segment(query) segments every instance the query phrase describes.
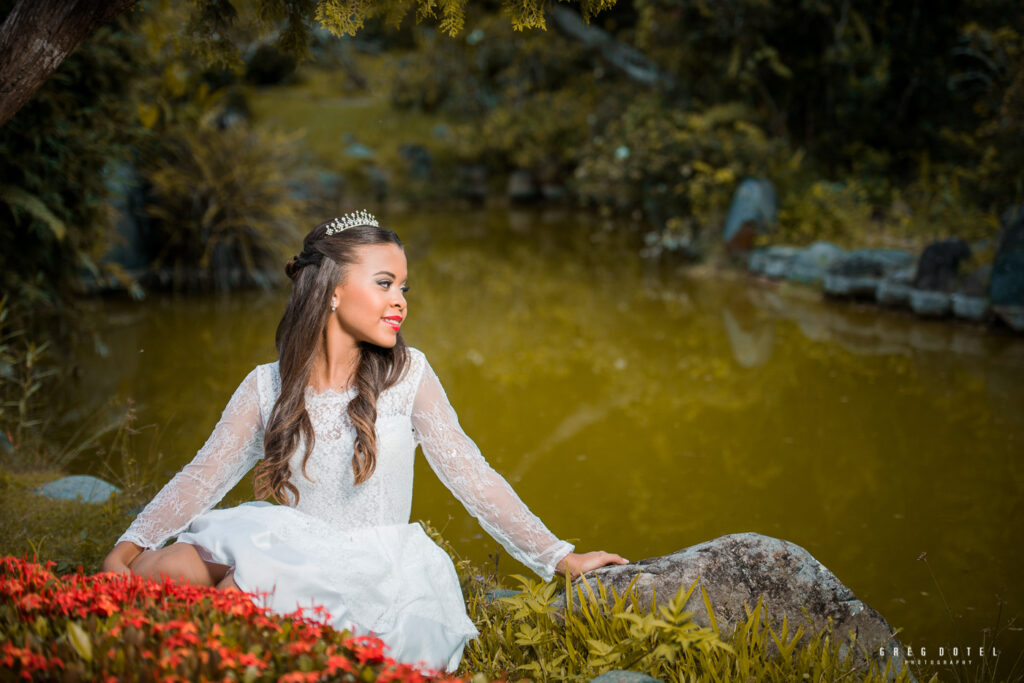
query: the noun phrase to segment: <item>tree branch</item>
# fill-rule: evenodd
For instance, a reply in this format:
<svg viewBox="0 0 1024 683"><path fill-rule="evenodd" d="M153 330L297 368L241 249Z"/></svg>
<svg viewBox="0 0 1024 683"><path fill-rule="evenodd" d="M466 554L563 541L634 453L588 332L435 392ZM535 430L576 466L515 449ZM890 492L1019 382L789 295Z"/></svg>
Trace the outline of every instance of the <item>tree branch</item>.
<svg viewBox="0 0 1024 683"><path fill-rule="evenodd" d="M6 123L32 96L69 55L93 32L135 4L139 0L19 0L0 27L0 126Z"/></svg>

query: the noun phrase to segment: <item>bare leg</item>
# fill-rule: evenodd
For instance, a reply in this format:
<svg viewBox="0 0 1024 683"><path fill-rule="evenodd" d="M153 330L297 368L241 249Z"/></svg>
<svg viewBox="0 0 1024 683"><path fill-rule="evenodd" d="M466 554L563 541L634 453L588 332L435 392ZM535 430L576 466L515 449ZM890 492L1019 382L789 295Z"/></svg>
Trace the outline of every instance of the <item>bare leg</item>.
<svg viewBox="0 0 1024 683"><path fill-rule="evenodd" d="M217 583L216 587L221 590L233 590L237 591L240 590L233 578L234 570L232 569L225 573L224 577Z"/></svg>
<svg viewBox="0 0 1024 683"><path fill-rule="evenodd" d="M132 573L155 580L169 579L186 583L212 587L223 581L229 570L228 566L205 562L193 545L186 543L176 543L170 546L154 551L144 551L129 565Z"/></svg>

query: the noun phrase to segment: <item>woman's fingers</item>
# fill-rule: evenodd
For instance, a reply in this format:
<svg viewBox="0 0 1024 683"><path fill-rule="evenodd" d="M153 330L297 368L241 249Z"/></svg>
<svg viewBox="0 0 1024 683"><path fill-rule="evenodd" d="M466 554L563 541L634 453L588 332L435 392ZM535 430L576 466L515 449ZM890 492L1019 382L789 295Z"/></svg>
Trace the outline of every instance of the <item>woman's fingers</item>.
<svg viewBox="0 0 1024 683"><path fill-rule="evenodd" d="M582 554L570 553L560 564L559 571L563 573L567 573L574 579L591 570L610 565L619 565L628 564L629 561L617 554L600 551L594 551Z"/></svg>
<svg viewBox="0 0 1024 683"><path fill-rule="evenodd" d="M602 551L596 551L582 555L582 561L580 562L579 573L581 574L594 569L613 564L619 565L629 563L619 555Z"/></svg>

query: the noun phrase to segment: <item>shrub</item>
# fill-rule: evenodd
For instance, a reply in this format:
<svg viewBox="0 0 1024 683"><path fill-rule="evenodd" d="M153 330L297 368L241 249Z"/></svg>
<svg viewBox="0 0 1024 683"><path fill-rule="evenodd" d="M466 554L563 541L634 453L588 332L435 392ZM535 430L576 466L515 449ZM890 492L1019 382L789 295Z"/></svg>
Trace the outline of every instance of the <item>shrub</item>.
<svg viewBox="0 0 1024 683"><path fill-rule="evenodd" d="M649 609L642 608L635 591L610 596L598 580L596 594L587 582L578 582L559 595L557 583L543 583L516 576L522 590L517 595L490 600L486 593L472 592L467 596L470 613L482 635L467 645L461 671L479 671L488 677L517 678L524 675L535 680L587 681L610 670L637 670L665 682L698 680L743 681L838 680L853 676L862 681L911 681L909 670L891 671L891 662L881 671L876 661L858 664L852 657L856 648L829 627L821 632L807 633L804 627L795 628L785 620L773 628L760 601L730 635L720 633L706 592L699 593L712 620L710 628L697 625L686 607L692 596L696 600L695 585L681 587L677 594L661 605L655 600Z"/></svg>
<svg viewBox="0 0 1024 683"><path fill-rule="evenodd" d="M268 286L282 279L283 265L310 225L306 202L295 195L294 186L308 180L302 153L295 143L296 136L253 128L241 122L223 128L217 124L219 109L211 107L201 116L173 127L160 139L143 168L143 175L151 186L152 201L148 209L160 248L152 267L169 274L175 288L224 289L241 286Z"/></svg>
<svg viewBox="0 0 1024 683"><path fill-rule="evenodd" d="M621 120L614 121L581 153L582 159L575 176L579 193L593 202L620 211L642 210L649 220L678 234L682 243L692 242L704 229L719 228L738 180L747 175L768 176L777 182L785 170L791 154L783 141L769 136L757 122L757 118L740 103L731 103L687 110L669 110L659 97L650 96L631 103Z"/></svg>

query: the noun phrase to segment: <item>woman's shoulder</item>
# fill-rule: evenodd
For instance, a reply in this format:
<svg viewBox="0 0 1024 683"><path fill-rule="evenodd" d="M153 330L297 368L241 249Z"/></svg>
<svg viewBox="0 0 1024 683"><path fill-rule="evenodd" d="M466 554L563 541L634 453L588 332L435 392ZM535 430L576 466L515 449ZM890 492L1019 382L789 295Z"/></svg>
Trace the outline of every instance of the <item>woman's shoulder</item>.
<svg viewBox="0 0 1024 683"><path fill-rule="evenodd" d="M271 362L260 364L255 366L245 381L254 381L260 400L260 404L265 404L268 400L272 403L280 392L281 382L279 367L279 362L276 360Z"/></svg>
<svg viewBox="0 0 1024 683"><path fill-rule="evenodd" d="M407 350L409 354L411 364L420 364L425 363L426 359L425 355L422 351L415 347L407 346Z"/></svg>
<svg viewBox="0 0 1024 683"><path fill-rule="evenodd" d="M280 382L279 360L256 365L249 373L249 377L255 377L256 381L259 383L275 378Z"/></svg>
<svg viewBox="0 0 1024 683"><path fill-rule="evenodd" d="M424 369L427 365L426 356L422 351L414 347L408 346L407 349L408 357L408 361L403 380L410 383L414 386L418 385Z"/></svg>

